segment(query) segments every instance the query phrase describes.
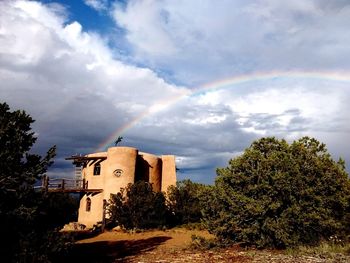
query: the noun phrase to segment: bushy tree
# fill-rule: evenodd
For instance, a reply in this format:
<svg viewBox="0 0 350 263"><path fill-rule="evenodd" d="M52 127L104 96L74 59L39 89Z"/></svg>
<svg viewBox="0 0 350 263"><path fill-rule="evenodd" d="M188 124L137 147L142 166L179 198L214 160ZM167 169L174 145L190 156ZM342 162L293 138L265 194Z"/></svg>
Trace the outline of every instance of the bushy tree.
<svg viewBox="0 0 350 263"><path fill-rule="evenodd" d="M40 208L42 212L44 222L40 223L46 226L47 229L52 229L61 228L65 224L71 222L76 222L78 218L77 214L79 206L79 196L75 196L71 194L65 193L50 192L42 195L42 200Z"/></svg>
<svg viewBox="0 0 350 263"><path fill-rule="evenodd" d="M214 190L208 192L208 204L205 208L205 219L210 231L224 242L239 242L260 247L276 247L280 248L302 244L316 244L323 239L329 239L332 235L343 236L349 233L349 203L350 185L348 176L345 170L344 160L334 161L328 152L325 145L312 138L305 137L288 145L286 141L273 138L263 138L254 142L242 155L230 160L229 167L218 169Z"/></svg>
<svg viewBox="0 0 350 263"><path fill-rule="evenodd" d="M171 210L174 217L174 224L178 225L191 223L200 222L202 215L201 211L203 206L207 204L202 202L202 201L207 192L208 186L201 184L193 182L189 179L177 182L176 186L170 186L168 192L168 199L169 209Z"/></svg>
<svg viewBox="0 0 350 263"><path fill-rule="evenodd" d="M122 226L127 229L131 229L136 228L141 229L145 229L161 227L166 225L168 211L164 194L161 192L154 192L150 183L142 181L138 181L134 184L130 184L118 193L111 196L108 207L109 220L116 225Z"/></svg>
<svg viewBox="0 0 350 263"><path fill-rule="evenodd" d="M45 157L29 153L29 152L36 140L30 126L34 122L32 118L23 111L18 110L11 112L7 103L0 103L0 216L1 262L47 262L49 259L49 254L58 248L57 236L54 236L53 228L57 226L58 222L54 223L50 218L49 211L51 197L40 191L34 190L34 185L45 173L50 165L55 154L55 147L50 148ZM52 246L56 247L51 251Z"/></svg>

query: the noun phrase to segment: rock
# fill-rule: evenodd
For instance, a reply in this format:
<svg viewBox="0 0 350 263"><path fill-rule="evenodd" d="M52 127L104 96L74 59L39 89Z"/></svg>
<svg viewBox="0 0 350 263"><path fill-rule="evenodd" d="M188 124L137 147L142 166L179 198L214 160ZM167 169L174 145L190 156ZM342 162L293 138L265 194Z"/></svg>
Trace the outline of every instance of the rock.
<svg viewBox="0 0 350 263"><path fill-rule="evenodd" d="M83 224L81 224L77 222L71 222L65 225L64 226L61 230L62 231L80 231L85 229L87 227Z"/></svg>
<svg viewBox="0 0 350 263"><path fill-rule="evenodd" d="M117 226L115 227L111 230L118 232L119 232L123 231L121 227L122 226Z"/></svg>

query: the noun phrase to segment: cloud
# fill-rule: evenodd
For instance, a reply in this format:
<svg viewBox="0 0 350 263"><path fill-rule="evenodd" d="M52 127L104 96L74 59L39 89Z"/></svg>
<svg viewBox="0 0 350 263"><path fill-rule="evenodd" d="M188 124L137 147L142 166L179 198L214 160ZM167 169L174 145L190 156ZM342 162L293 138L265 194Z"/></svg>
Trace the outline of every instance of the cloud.
<svg viewBox="0 0 350 263"><path fill-rule="evenodd" d="M108 6L108 0L84 0L84 3L88 6L96 10L97 11L102 11L107 10Z"/></svg>
<svg viewBox="0 0 350 263"><path fill-rule="evenodd" d="M209 90L193 89L189 84L198 83L241 72L269 70L276 67L282 70L296 66L305 69L315 66L316 72L325 66L322 62L329 62L329 70L340 68L347 69L348 50L345 46L346 35L342 35L348 22L341 20L347 16L348 8L345 2L340 1L329 4L324 1L311 1L307 3L286 3L281 5L279 1L248 1L222 2L212 5L208 2L182 1L131 1L123 6L114 6L114 17L119 26L123 27L131 47L129 63L119 60L109 39L102 37L96 32L89 32L77 21L69 21L64 7L57 4L47 5L32 1L6 1L0 3L0 88L1 98L10 104L12 109L24 109L37 120L33 127L38 134L38 142L34 150L43 153L53 144L58 145L58 157L50 174L67 176L73 170L63 158L76 153L84 154L95 151L100 144L122 127L130 127L121 134L124 138L122 145L133 146L143 151L158 154L175 154L180 171L179 179L189 178L206 183L214 182L215 168L225 166L230 158L242 152L254 140L262 136L276 136L292 140L304 135L314 136L327 143L334 156L344 156L349 164L350 154L347 139L349 135L349 82L322 78L299 78L255 79L218 89ZM175 79L188 85L181 86L168 82L157 72L170 71ZM318 26L328 29L326 35ZM144 66L135 66L140 60ZM329 44L329 53L318 50L326 50Z"/></svg>
<svg viewBox="0 0 350 263"><path fill-rule="evenodd" d="M2 2L0 6L1 10L0 73L2 98L14 108L24 108L37 120L35 127L39 135L39 142L45 142L46 147L51 144L58 144L59 159L66 155L73 154L72 149L84 152L91 151L102 141L119 126L143 112L156 102L181 95L186 89L168 84L149 69L134 67L113 59L112 53L105 42L98 35L84 32L81 25L77 22L69 23L47 6L36 2L17 1L19 2Z"/></svg>
<svg viewBox="0 0 350 263"><path fill-rule="evenodd" d="M154 1L132 1L125 7L119 4L114 4L115 8L114 15L116 22L120 26L127 29L127 39L132 43L139 43L141 44L136 46L139 51L145 54L151 54L156 57L160 56L174 55L178 51L175 43L170 38L166 27L162 25L167 24L167 13L161 9L161 7Z"/></svg>
<svg viewBox="0 0 350 263"><path fill-rule="evenodd" d="M349 26L350 5L345 1L336 1L331 4L326 1L297 1L286 3L277 0L243 1L221 1L214 4L210 1L149 1L134 0L128 2L126 6L115 5L114 18L119 27L125 28L126 38L130 44L136 61L150 65L154 68L166 68L176 81L190 85L199 85L210 80L228 77L243 73L258 71L301 69L302 70L319 69L349 69L350 52L348 48L349 38L348 30Z"/></svg>

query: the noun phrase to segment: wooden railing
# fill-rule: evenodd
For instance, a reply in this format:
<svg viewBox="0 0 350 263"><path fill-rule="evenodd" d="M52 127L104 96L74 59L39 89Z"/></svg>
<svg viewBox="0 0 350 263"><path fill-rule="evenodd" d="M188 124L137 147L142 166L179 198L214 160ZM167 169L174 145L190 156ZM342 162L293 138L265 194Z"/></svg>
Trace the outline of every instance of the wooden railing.
<svg viewBox="0 0 350 263"><path fill-rule="evenodd" d="M102 192L102 189L89 189L88 187L88 183L89 182L84 179L80 179L62 178L50 178L46 176L44 176L42 180L42 189L49 192Z"/></svg>

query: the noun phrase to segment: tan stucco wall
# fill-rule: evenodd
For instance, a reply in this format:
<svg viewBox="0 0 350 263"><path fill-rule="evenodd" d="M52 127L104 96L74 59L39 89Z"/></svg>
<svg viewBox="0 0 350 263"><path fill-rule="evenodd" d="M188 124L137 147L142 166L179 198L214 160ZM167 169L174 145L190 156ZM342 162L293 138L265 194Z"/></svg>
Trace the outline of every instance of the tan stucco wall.
<svg viewBox="0 0 350 263"><path fill-rule="evenodd" d="M136 173L144 173L140 177L146 178L152 184L154 191L166 191L167 187L176 183L175 157L171 155L165 155L160 158L151 154L140 152L136 149L131 147L111 147L105 152L96 153L87 155L89 157L108 157L101 161L89 161L82 171L83 177L88 183L88 189L103 189L103 192L95 194L86 194L81 198L78 218L78 222L83 224L90 228L97 222L102 221L103 207L103 200L109 201L110 195L118 193L122 187L126 187L130 183L134 183L136 179ZM101 166L100 175L93 175L94 165L99 162ZM91 210L86 212L86 201L88 197L91 199ZM122 169L122 173L118 178L113 172L118 169Z"/></svg>
<svg viewBox="0 0 350 263"><path fill-rule="evenodd" d="M161 156L162 162L162 179L161 190L165 192L167 192L169 186L174 185L176 185L176 171L175 156L173 155L163 155Z"/></svg>
<svg viewBox="0 0 350 263"><path fill-rule="evenodd" d="M78 221L90 228L97 222L102 220L102 216L103 210L101 204L103 204L103 193L86 194L82 197L80 201L80 205L78 213ZM106 161L105 160L101 161L91 161L87 163L86 167L83 167L82 172L83 179L85 179L88 185L88 189L102 189L104 184L104 179L103 172L106 168ZM93 176L94 165L98 162L100 162L101 168L101 175L97 176ZM88 154L89 157L106 157L108 152L99 152L101 153ZM86 211L87 198L91 198L91 211Z"/></svg>
<svg viewBox="0 0 350 263"><path fill-rule="evenodd" d="M91 195L93 194L86 195L86 194L82 197L80 201L80 205L78 213L78 222L80 222L85 225L89 228L92 228L93 225L102 220L102 216L103 210L101 206L101 203L103 206L103 198L102 193L98 193L100 194ZM87 198L91 198L91 210L88 212L86 209Z"/></svg>
<svg viewBox="0 0 350 263"><path fill-rule="evenodd" d="M83 167L82 172L83 177L86 181L88 184L88 188L91 189L100 189L103 184L104 177L100 175L101 176L94 176L93 173L94 168L95 164L100 163L101 167L101 173L106 170L106 165L107 165L105 160L101 161L91 161L87 163L86 167ZM101 153L97 153L86 155L89 157L105 157L107 156L107 152L99 152Z"/></svg>
<svg viewBox="0 0 350 263"><path fill-rule="evenodd" d="M134 183L135 179L136 159L138 154L138 150L134 148L128 147L112 147L108 149L106 163L106 167L104 172L102 175L105 179L103 187L104 191L104 197L108 202L111 193L115 194L119 192L121 188L126 186L130 183ZM123 171L120 177L118 177L112 173L117 169L121 169Z"/></svg>

